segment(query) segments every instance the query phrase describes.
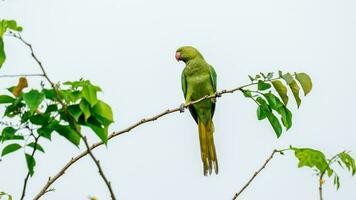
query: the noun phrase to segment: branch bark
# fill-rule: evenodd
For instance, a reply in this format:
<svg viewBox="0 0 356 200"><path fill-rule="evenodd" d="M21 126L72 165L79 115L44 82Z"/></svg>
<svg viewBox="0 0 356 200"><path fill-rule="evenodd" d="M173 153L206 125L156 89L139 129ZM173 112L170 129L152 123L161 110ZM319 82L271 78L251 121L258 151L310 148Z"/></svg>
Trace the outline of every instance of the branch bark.
<svg viewBox="0 0 356 200"><path fill-rule="evenodd" d="M240 191L236 193L235 194L232 199L232 200L236 200L238 197L250 184L257 176L267 165L272 159L275 154L275 153L279 152L283 152L280 150L273 150L273 151L266 161L264 163L260 169L253 174L253 175L246 184L242 187Z"/></svg>
<svg viewBox="0 0 356 200"><path fill-rule="evenodd" d="M106 177L100 164L100 162L94 155L91 151L90 146L88 142L86 137L82 134L77 126L74 122L74 120L72 116L68 111L67 106L62 100L61 96L55 84L51 80L47 74L41 62L37 57L34 52L32 45L26 41L20 36L22 35L17 35L11 32L10 31L10 35L18 39L23 43L30 49L31 55L35 61L36 61L40 68L42 72L42 76L46 79L51 86L55 92L57 97L58 102L62 105L64 111L69 119L69 123L80 136L83 140L85 144L88 153L94 162L98 169L100 175L104 181L110 193L112 200L116 200L116 199L115 195L111 186L111 184L107 177ZM24 188L21 200L24 198L24 195L28 179L30 174L28 173L25 180ZM45 193L49 190L46 189L44 193Z"/></svg>
<svg viewBox="0 0 356 200"><path fill-rule="evenodd" d="M319 178L319 196L320 200L323 200L323 186L324 182L323 177L325 173L325 172L321 174Z"/></svg>

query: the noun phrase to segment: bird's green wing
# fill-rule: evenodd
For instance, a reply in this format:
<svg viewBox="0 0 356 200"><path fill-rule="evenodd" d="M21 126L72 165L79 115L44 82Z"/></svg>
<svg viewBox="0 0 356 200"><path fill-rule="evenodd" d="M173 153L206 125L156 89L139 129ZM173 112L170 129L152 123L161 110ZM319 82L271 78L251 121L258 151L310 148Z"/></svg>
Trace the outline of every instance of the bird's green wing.
<svg viewBox="0 0 356 200"><path fill-rule="evenodd" d="M185 71L182 71L181 78L182 92L183 90L184 97L186 97L187 89L187 83L186 78L184 72Z"/></svg>
<svg viewBox="0 0 356 200"><path fill-rule="evenodd" d="M218 91L217 90L217 76L216 72L212 66L210 64L209 67L211 81L213 88L214 92ZM212 111L211 109L212 115L213 118L215 111L215 103L216 105L215 100L212 105Z"/></svg>
<svg viewBox="0 0 356 200"><path fill-rule="evenodd" d="M213 67L209 65L210 76L214 91L215 93L217 89L217 75Z"/></svg>
<svg viewBox="0 0 356 200"><path fill-rule="evenodd" d="M186 98L187 90L187 83L186 78L184 72L184 70L181 75L181 81L183 93L185 98ZM197 113L194 108L193 106L189 106L189 110L192 116L196 123L198 123Z"/></svg>

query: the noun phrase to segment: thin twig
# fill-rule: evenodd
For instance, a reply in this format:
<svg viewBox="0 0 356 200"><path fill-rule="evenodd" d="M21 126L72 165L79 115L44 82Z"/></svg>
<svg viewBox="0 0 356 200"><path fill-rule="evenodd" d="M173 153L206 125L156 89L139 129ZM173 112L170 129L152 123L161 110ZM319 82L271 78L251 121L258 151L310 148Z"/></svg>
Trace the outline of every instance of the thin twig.
<svg viewBox="0 0 356 200"><path fill-rule="evenodd" d="M8 78L19 77L23 77L38 76L42 76L42 77L45 75L41 74L14 74L12 75L0 75L0 78Z"/></svg>
<svg viewBox="0 0 356 200"><path fill-rule="evenodd" d="M31 56L32 56L39 66L43 74L42 74L50 84L55 92L56 92L57 99L58 101L62 106L65 112L69 119L69 121L72 127L73 127L83 140L87 149L87 151L97 167L100 175L104 181L110 193L112 200L116 200L116 198L111 186L111 184L108 180L104 173L99 161L94 155L91 151L90 146L85 136L82 135L79 129L76 125L73 120L73 118L68 111L67 106L62 100L61 96L56 86L52 80L51 82L51 80L47 74L41 62L37 57L34 52L32 45L23 39L20 34L16 35L16 34L10 32L10 35L18 39L30 48ZM26 185L29 174L26 177L24 189L26 188ZM45 193L48 192L46 188ZM24 198L22 196L21 200Z"/></svg>
<svg viewBox="0 0 356 200"><path fill-rule="evenodd" d="M25 196L27 185L30 175L30 171L28 170L26 177L25 177L23 186L22 193L20 200L23 200ZM32 136L33 136L35 140L32 153L31 155L33 158L37 149L38 139L39 141L40 135L39 135L36 137L35 135L34 137L33 130L28 127L27 127L29 131L30 131Z"/></svg>
<svg viewBox="0 0 356 200"><path fill-rule="evenodd" d="M325 172L321 174L319 178L319 194L320 200L323 200L323 187L322 189L324 182L323 177L325 173Z"/></svg>
<svg viewBox="0 0 356 200"><path fill-rule="evenodd" d="M275 153L279 152L280 153L284 150L273 150L273 151L269 157L264 163L260 169L254 173L252 177L249 180L242 188L239 192L235 193L235 194L232 199L233 200L237 199L237 198L250 184L256 177L266 166L271 160L275 154Z"/></svg>

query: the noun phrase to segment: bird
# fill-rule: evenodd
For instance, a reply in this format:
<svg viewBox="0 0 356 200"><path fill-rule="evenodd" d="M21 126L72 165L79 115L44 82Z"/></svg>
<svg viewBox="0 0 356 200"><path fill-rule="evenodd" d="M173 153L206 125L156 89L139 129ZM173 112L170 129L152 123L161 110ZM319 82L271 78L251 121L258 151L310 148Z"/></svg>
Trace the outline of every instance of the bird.
<svg viewBox="0 0 356 200"><path fill-rule="evenodd" d="M216 94L217 86L217 75L215 70L211 65L207 63L202 54L195 48L191 46L182 46L176 50L175 57L178 62L183 61L185 65L181 75L181 84L185 100L185 104L182 104L183 111L185 105L192 101L197 100L207 95L212 95ZM204 176L211 175L213 170L217 175L219 170L218 163L214 141L214 124L212 120L214 115L216 102L216 98L209 98L188 107L191 114L198 126L201 156Z"/></svg>

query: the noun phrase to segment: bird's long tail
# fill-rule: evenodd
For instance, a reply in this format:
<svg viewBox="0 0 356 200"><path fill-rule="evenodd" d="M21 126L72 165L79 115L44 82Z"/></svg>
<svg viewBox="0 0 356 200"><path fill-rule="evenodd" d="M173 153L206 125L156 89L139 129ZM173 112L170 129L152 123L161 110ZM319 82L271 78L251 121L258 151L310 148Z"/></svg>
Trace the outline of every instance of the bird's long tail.
<svg viewBox="0 0 356 200"><path fill-rule="evenodd" d="M218 173L218 164L215 147L213 135L214 133L214 125L211 119L210 119L206 125L202 121L198 120L199 138L200 139L201 155L202 160L204 169L204 174L206 177L209 173L210 176L213 170L214 170L217 175Z"/></svg>

